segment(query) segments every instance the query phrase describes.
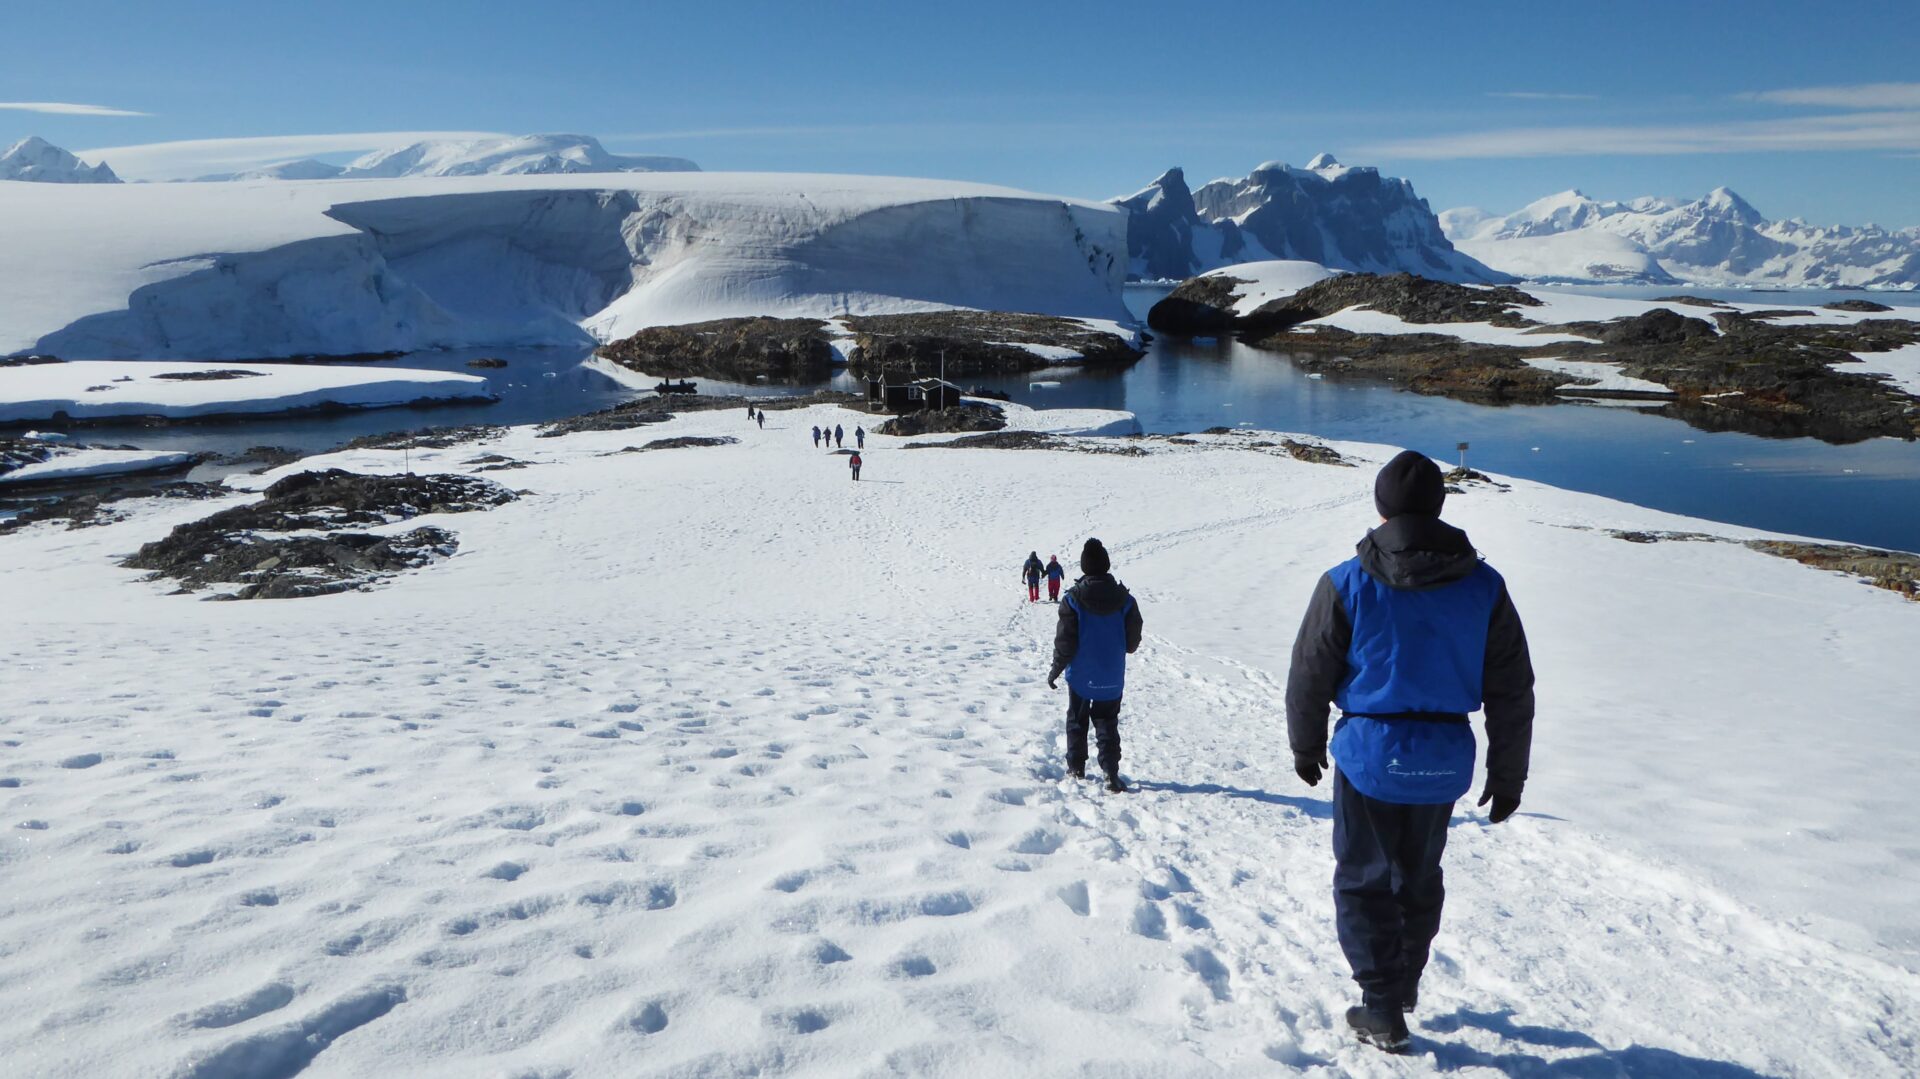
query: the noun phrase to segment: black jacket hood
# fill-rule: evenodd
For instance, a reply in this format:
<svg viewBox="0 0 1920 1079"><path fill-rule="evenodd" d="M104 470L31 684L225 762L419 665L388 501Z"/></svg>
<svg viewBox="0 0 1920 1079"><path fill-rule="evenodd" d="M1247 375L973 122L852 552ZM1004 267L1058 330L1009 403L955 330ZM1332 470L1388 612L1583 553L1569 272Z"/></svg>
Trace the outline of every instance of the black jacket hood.
<svg viewBox="0 0 1920 1079"><path fill-rule="evenodd" d="M1435 517L1407 514L1392 518L1370 532L1355 546L1362 567L1371 577L1396 589L1417 590L1436 588L1464 578L1474 569L1479 557L1466 534Z"/></svg>
<svg viewBox="0 0 1920 1079"><path fill-rule="evenodd" d="M1086 612L1093 615L1110 615L1122 610L1129 596L1127 589L1109 574L1085 575L1077 581L1069 591L1069 595Z"/></svg>

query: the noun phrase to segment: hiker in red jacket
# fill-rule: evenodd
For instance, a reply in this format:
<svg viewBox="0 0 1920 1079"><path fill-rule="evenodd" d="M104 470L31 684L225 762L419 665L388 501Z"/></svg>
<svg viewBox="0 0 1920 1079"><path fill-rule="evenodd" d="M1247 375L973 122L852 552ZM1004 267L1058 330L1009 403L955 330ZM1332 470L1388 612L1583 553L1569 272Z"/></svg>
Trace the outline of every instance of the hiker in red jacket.
<svg viewBox="0 0 1920 1079"><path fill-rule="evenodd" d="M860 477L860 472L862 461L860 454L857 451L849 457L851 476L853 481L858 481Z"/></svg>

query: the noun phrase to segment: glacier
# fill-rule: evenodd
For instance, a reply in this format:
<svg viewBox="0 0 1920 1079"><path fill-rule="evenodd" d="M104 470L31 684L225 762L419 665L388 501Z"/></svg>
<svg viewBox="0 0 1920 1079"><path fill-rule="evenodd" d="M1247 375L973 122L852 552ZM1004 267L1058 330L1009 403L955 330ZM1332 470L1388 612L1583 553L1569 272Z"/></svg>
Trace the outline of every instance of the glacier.
<svg viewBox="0 0 1920 1079"><path fill-rule="evenodd" d="M1796 219L1771 221L1734 191L1723 186L1692 202L1641 197L1627 202L1594 200L1575 188L1539 200L1503 217L1469 207L1446 211L1438 217L1456 247L1494 267L1533 280L1584 283L1690 284L1731 287L1920 289L1920 229L1891 230L1873 226L1816 226Z"/></svg>
<svg viewBox="0 0 1920 1079"><path fill-rule="evenodd" d="M309 354L342 355L450 347L580 345L623 337L647 326L746 315L836 315L966 307L1125 320L1126 218L1115 207L979 184L856 176L702 173L575 174L94 186L0 184L0 355L37 352L73 359L255 359Z"/></svg>

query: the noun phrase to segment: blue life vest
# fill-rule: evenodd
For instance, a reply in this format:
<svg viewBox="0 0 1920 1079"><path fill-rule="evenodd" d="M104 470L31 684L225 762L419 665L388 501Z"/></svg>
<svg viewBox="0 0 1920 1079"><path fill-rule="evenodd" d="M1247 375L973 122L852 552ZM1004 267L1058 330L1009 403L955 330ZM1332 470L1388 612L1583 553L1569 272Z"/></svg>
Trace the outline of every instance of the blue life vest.
<svg viewBox="0 0 1920 1079"><path fill-rule="evenodd" d="M1352 629L1345 676L1333 698L1343 713L1330 746L1343 774L1363 794L1382 801L1403 804L1443 804L1455 801L1471 789L1477 751L1474 735L1464 716L1481 708L1486 641L1491 614L1505 586L1498 573L1481 561L1463 578L1431 589L1395 589L1370 576L1356 557L1330 571ZM1462 719L1393 718L1407 713L1457 715Z"/></svg>
<svg viewBox="0 0 1920 1079"><path fill-rule="evenodd" d="M1120 608L1109 614L1093 614L1081 608L1070 591L1065 600L1075 610L1078 621L1078 643L1074 656L1064 672L1070 689L1085 700L1106 701L1121 699L1123 693L1126 655L1126 613L1132 609L1134 602L1130 595Z"/></svg>

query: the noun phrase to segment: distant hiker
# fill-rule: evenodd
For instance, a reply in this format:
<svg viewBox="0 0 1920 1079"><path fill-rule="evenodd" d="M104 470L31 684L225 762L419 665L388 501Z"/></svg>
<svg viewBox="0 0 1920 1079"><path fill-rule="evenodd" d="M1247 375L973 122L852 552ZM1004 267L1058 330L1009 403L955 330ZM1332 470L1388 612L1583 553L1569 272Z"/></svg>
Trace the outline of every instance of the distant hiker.
<svg viewBox="0 0 1920 1079"><path fill-rule="evenodd" d="M752 403L748 403L746 407L748 417L750 422L754 420L756 414L754 405Z"/></svg>
<svg viewBox="0 0 1920 1079"><path fill-rule="evenodd" d="M815 447L819 448L822 433L820 427L816 425L812 428L812 435Z"/></svg>
<svg viewBox="0 0 1920 1079"><path fill-rule="evenodd" d="M849 457L849 463L851 471L852 480L857 482L860 477L860 472L862 461L861 454L857 451Z"/></svg>
<svg viewBox="0 0 1920 1079"><path fill-rule="evenodd" d="M833 437L836 448L842 445L844 440L844 431L841 425L836 424L833 431Z"/></svg>
<svg viewBox="0 0 1920 1079"><path fill-rule="evenodd" d="M1527 776L1534 711L1534 676L1522 624L1501 576L1478 557L1466 534L1438 519L1446 495L1439 467L1417 452L1403 451L1375 479L1375 504L1382 522L1359 542L1356 556L1321 576L1294 643L1286 693L1288 735L1299 778L1316 786L1327 766L1329 700L1342 710L1332 738L1336 924L1340 942L1364 1001L1347 1011L1347 1022L1362 1041L1391 1053L1404 1052L1411 1042L1405 1015L1413 1011L1444 901L1441 861L1453 804L1471 789L1476 749L1467 714L1484 707L1487 742L1486 782L1479 802L1497 825L1516 812Z"/></svg>
<svg viewBox="0 0 1920 1079"><path fill-rule="evenodd" d="M1029 595L1029 602L1037 602L1039 598L1039 584L1044 568L1035 551L1030 553L1029 557L1023 565L1021 575L1027 586Z"/></svg>
<svg viewBox="0 0 1920 1079"><path fill-rule="evenodd" d="M759 428L763 430L766 417L765 410L759 410L756 414L755 418Z"/></svg>
<svg viewBox="0 0 1920 1079"><path fill-rule="evenodd" d="M1069 776L1085 778L1089 724L1097 734L1099 764L1106 778L1106 790L1118 793L1127 789L1119 775L1121 756L1118 719L1123 693L1126 656L1138 650L1144 624L1138 606L1125 587L1110 576L1110 557L1099 540L1088 539L1079 558L1083 576L1072 586L1060 608L1048 688L1057 688L1057 679L1063 671L1068 679L1067 748Z"/></svg>
<svg viewBox="0 0 1920 1079"><path fill-rule="evenodd" d="M857 448L864 449L865 432L863 427L857 426L855 431Z"/></svg>
<svg viewBox="0 0 1920 1079"><path fill-rule="evenodd" d="M1051 555L1044 569L1050 602L1059 602L1060 592L1065 571L1058 561L1057 555Z"/></svg>

